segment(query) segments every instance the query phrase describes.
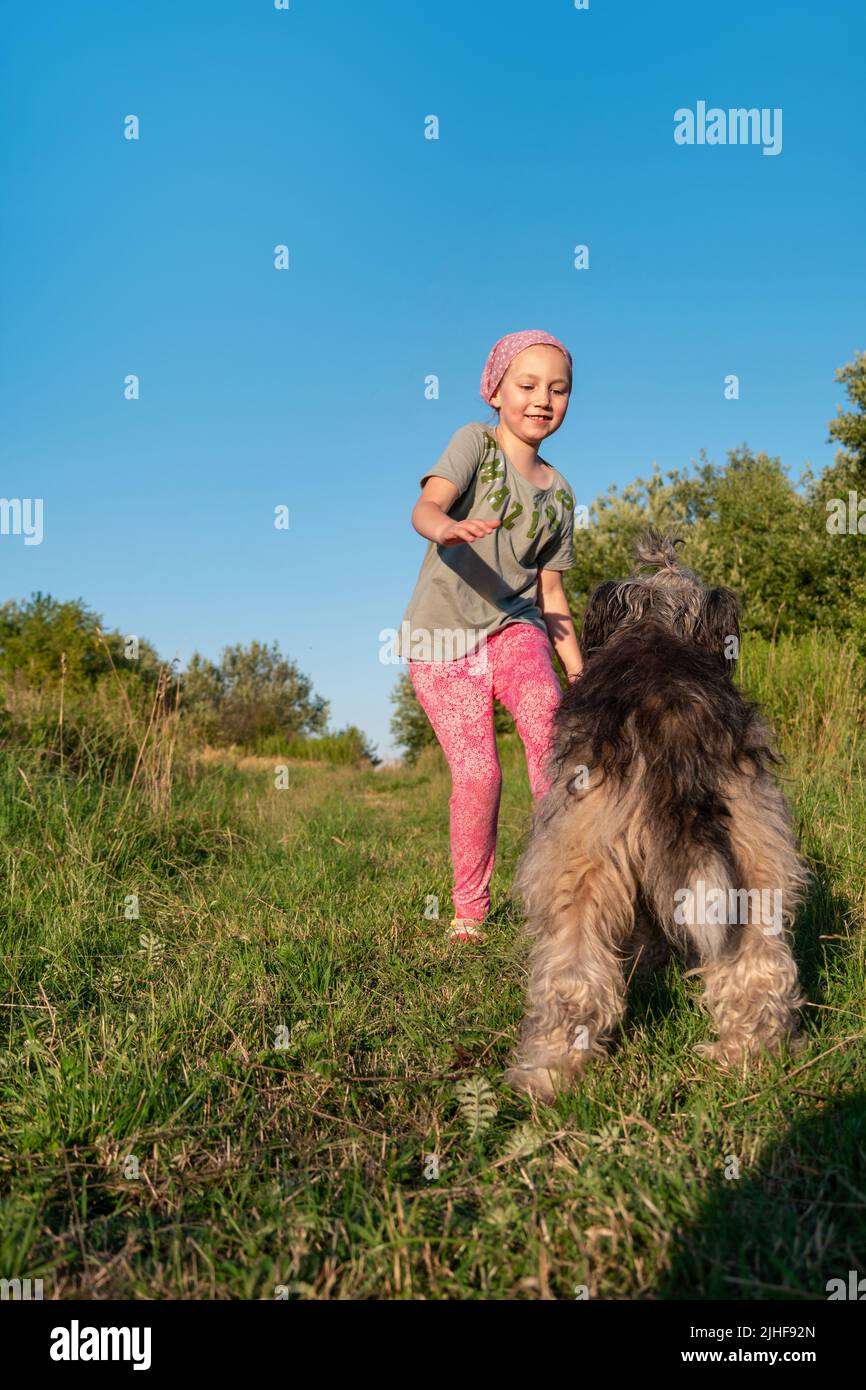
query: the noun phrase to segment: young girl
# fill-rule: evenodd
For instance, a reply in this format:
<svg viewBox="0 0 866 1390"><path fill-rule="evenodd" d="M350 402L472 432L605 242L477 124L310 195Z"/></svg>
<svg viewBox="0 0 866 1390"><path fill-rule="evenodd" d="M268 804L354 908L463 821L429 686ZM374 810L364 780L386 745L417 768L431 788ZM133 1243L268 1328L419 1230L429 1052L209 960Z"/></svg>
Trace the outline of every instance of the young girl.
<svg viewBox="0 0 866 1390"><path fill-rule="evenodd" d="M481 395L498 413L495 427L470 422L457 430L436 464L421 479L422 493L412 512L413 527L430 542L401 629L413 687L439 741L451 771L450 834L454 875L452 940L483 940L479 927L489 910L501 785L493 716L494 696L511 712L525 749L532 795L537 801L549 788L547 764L554 712L562 695L551 661L551 643L569 680L580 675L581 658L563 587L562 573L572 567L574 493L564 476L538 456L539 445L560 427L567 409L572 380L572 356L560 341L543 331L527 330L502 337L491 350L481 380ZM442 634L451 648L442 656Z"/></svg>

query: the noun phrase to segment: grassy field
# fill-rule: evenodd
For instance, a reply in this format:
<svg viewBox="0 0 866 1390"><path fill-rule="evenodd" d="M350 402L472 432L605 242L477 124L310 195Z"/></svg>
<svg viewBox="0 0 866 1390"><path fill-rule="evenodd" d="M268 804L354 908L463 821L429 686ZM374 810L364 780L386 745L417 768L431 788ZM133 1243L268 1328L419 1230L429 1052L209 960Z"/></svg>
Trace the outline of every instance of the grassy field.
<svg viewBox="0 0 866 1390"><path fill-rule="evenodd" d="M169 812L158 813L145 795L83 775L65 775L37 752L4 749L0 795L3 866L0 1276L44 1278L46 1298L559 1298L824 1299L826 1282L866 1263L866 1103L863 1098L866 680L854 658L819 637L790 644L747 643L743 678L776 720L803 846L815 873L795 943L808 999L805 1051L742 1076L726 1077L694 1053L708 1026L695 1004L697 986L677 965L636 990L611 1058L552 1108L535 1108L500 1082L522 1015L526 952L508 886L531 806L521 747L509 736L500 741L505 778L492 914L486 946L449 945L448 777L438 748L403 770L291 762L287 787L275 788L274 758L201 757L177 767ZM438 896L441 921L424 917L428 898Z"/></svg>

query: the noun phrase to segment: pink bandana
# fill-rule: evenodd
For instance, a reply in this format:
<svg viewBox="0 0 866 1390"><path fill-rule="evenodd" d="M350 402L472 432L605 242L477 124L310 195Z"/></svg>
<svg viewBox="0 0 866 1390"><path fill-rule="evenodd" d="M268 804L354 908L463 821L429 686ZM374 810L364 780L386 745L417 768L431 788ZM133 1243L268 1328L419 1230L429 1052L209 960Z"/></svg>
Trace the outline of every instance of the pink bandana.
<svg viewBox="0 0 866 1390"><path fill-rule="evenodd" d="M568 360L570 370L572 366L572 358L567 348L556 338L541 330L525 330L520 332L509 334L499 340L490 351L481 379L480 388L481 397L489 403L491 398L495 393L509 365L516 355L528 347L536 344L551 345L560 349Z"/></svg>

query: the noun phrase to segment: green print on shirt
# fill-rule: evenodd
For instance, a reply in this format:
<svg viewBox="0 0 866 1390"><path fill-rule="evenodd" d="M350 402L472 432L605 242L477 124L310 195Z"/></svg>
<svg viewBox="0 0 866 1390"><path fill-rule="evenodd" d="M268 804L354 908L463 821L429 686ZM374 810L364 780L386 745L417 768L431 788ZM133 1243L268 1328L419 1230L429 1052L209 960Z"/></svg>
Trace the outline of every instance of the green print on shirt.
<svg viewBox="0 0 866 1390"><path fill-rule="evenodd" d="M504 464L500 463L497 457L497 445L491 436L485 432L484 437L486 447L485 454L480 467L480 478L482 482L493 482L496 478L504 475Z"/></svg>
<svg viewBox="0 0 866 1390"><path fill-rule="evenodd" d="M504 475L504 466L498 464L494 459L483 463L480 470L480 478L482 482L493 482L497 478Z"/></svg>
<svg viewBox="0 0 866 1390"><path fill-rule="evenodd" d="M555 510L551 504L547 504L545 510L553 531L559 528L562 518L556 516ZM560 487L553 496L571 511L573 505L573 499ZM539 519L539 511L536 507L533 511L531 524L527 534L527 539L534 539Z"/></svg>
<svg viewBox="0 0 866 1390"><path fill-rule="evenodd" d="M498 445L491 435L484 432L485 453L480 466L480 480L485 483L494 483L505 475L505 467L498 457ZM503 482L497 487L492 488L485 498L496 512L510 500L510 492ZM510 531L524 510L523 503L515 502L512 508L502 519L501 526ZM552 504L548 503L543 507L552 535L559 529L562 519ZM539 507L534 507L526 539L532 541L537 533L540 517ZM573 505L572 497L562 488L558 488L553 497L570 510Z"/></svg>
<svg viewBox="0 0 866 1390"><path fill-rule="evenodd" d="M510 513L502 518L501 524L503 528L512 529L515 522L524 509L522 503L517 502Z"/></svg>

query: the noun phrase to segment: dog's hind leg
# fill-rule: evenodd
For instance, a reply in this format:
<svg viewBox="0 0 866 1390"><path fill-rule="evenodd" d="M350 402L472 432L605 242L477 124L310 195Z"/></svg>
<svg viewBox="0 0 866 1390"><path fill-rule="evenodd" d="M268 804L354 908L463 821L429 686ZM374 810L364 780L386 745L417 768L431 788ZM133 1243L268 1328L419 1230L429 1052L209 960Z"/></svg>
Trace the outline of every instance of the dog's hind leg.
<svg viewBox="0 0 866 1390"><path fill-rule="evenodd" d="M621 947L632 930L634 884L613 859L591 857L586 851L575 852L573 835L570 847L559 834L536 840L522 860L516 882L528 912L528 930L532 938L528 1006L515 1063L504 1076L509 1084L551 1101L557 1089L568 1085L590 1058L604 1051L604 1045L622 1016L626 1002Z"/></svg>
<svg viewBox="0 0 866 1390"><path fill-rule="evenodd" d="M633 931L623 946L626 954L625 969L627 977L641 979L650 977L668 963L672 954L671 941L660 929L652 913L639 892L635 909L635 919Z"/></svg>
<svg viewBox="0 0 866 1390"><path fill-rule="evenodd" d="M796 908L801 900L806 876L789 828L787 806L779 790L768 781L755 781L747 787L737 784L730 797L731 819L729 829L736 866L738 919L731 928L725 951L704 968L704 1003L713 1020L719 1040L700 1048L705 1054L728 1066L765 1051L777 1051L786 1040L796 1040L798 1024L797 1011L804 1001L800 994L797 968L788 939Z"/></svg>

